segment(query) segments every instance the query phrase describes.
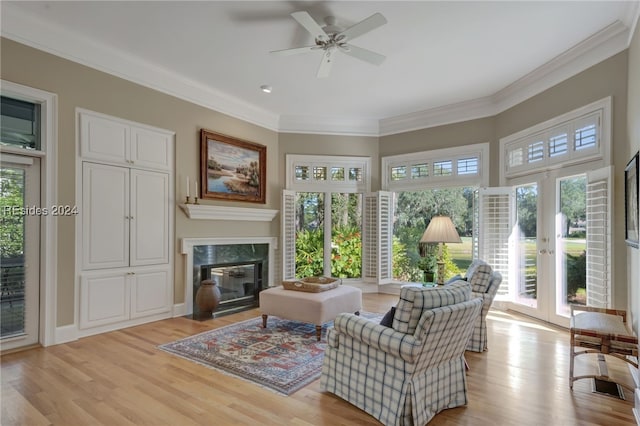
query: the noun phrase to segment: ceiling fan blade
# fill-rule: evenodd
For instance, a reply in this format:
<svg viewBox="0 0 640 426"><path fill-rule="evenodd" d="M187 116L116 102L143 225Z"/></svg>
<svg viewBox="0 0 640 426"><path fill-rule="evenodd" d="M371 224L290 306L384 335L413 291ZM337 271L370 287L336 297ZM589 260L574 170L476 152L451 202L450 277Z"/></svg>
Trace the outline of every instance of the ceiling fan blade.
<svg viewBox="0 0 640 426"><path fill-rule="evenodd" d="M311 34L315 39L322 40L328 40L329 38L327 34L313 18L305 11L299 11L291 14L291 16Z"/></svg>
<svg viewBox="0 0 640 426"><path fill-rule="evenodd" d="M341 50L346 54L353 57L372 64L379 65L383 63L386 58L385 56L374 52L367 49L362 48L352 45L348 45L347 49Z"/></svg>
<svg viewBox="0 0 640 426"><path fill-rule="evenodd" d="M310 52L320 48L316 45L312 46L310 46L295 48L284 49L280 50L270 51L270 53L275 54L282 56L286 56L304 53Z"/></svg>
<svg viewBox="0 0 640 426"><path fill-rule="evenodd" d="M386 18L380 13L375 13L369 17L350 27L338 34L338 36L345 36L348 40L352 40L387 23Z"/></svg>
<svg viewBox="0 0 640 426"><path fill-rule="evenodd" d="M333 63L332 50L328 49L323 56L322 61L318 70L317 74L317 78L324 78L328 77L331 69L332 61Z"/></svg>

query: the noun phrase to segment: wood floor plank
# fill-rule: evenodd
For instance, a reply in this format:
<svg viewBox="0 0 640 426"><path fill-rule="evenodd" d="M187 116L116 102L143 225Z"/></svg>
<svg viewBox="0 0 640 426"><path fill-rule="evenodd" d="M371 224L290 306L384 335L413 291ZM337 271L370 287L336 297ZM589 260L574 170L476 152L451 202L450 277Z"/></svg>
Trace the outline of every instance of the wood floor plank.
<svg viewBox="0 0 640 426"><path fill-rule="evenodd" d="M76 342L3 355L0 359L2 408L0 422L3 426L40 425L211 425L293 425L300 426L379 425L372 417L337 397L320 391L318 380L288 397L159 350L156 346L188 336L259 316L257 309L204 321L195 321L188 318L175 318L84 338ZM442 411L429 425L635 425L631 394L626 401L592 393L590 380L577 381L572 392L568 384L569 336L567 331L517 314L492 310L488 316L489 350L483 353L467 352L469 401L468 406ZM364 294L363 301L365 311L384 313L397 302L397 295ZM633 381L624 362L615 360L606 364L611 376L633 386ZM576 373L586 374L597 369L597 359L589 355L576 358Z"/></svg>

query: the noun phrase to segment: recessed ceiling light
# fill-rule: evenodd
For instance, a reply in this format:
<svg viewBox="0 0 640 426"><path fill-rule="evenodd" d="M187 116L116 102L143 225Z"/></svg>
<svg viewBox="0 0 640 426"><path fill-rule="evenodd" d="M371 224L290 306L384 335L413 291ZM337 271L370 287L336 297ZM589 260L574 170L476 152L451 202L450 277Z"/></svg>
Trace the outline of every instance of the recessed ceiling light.
<svg viewBox="0 0 640 426"><path fill-rule="evenodd" d="M259 88L265 93L271 93L272 91L272 87L269 85L263 85Z"/></svg>

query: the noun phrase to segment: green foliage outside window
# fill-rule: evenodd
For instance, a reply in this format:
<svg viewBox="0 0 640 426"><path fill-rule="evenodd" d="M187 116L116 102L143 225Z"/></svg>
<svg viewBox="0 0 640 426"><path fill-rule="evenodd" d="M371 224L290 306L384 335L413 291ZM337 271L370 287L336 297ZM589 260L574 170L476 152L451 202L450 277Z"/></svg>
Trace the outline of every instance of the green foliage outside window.
<svg viewBox="0 0 640 426"><path fill-rule="evenodd" d="M24 216L20 214L15 214L10 208L22 208L24 203L24 173L22 170L9 168L2 168L2 173L0 179L0 256L5 259L23 255Z"/></svg>

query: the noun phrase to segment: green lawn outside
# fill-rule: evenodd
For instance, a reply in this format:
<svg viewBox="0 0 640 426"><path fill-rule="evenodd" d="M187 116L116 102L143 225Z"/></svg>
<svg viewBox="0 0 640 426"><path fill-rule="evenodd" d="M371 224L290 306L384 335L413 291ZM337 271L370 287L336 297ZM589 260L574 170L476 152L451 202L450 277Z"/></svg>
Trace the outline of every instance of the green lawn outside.
<svg viewBox="0 0 640 426"><path fill-rule="evenodd" d="M462 244L457 244L453 243L447 244L448 251L452 260L461 271L463 273L466 271L472 260L472 237L461 237L462 241ZM586 248L586 244L584 239L579 239L573 240L565 239L565 252L575 256L580 255ZM534 257L536 254L536 243L533 239L525 241L525 249L527 256Z"/></svg>

